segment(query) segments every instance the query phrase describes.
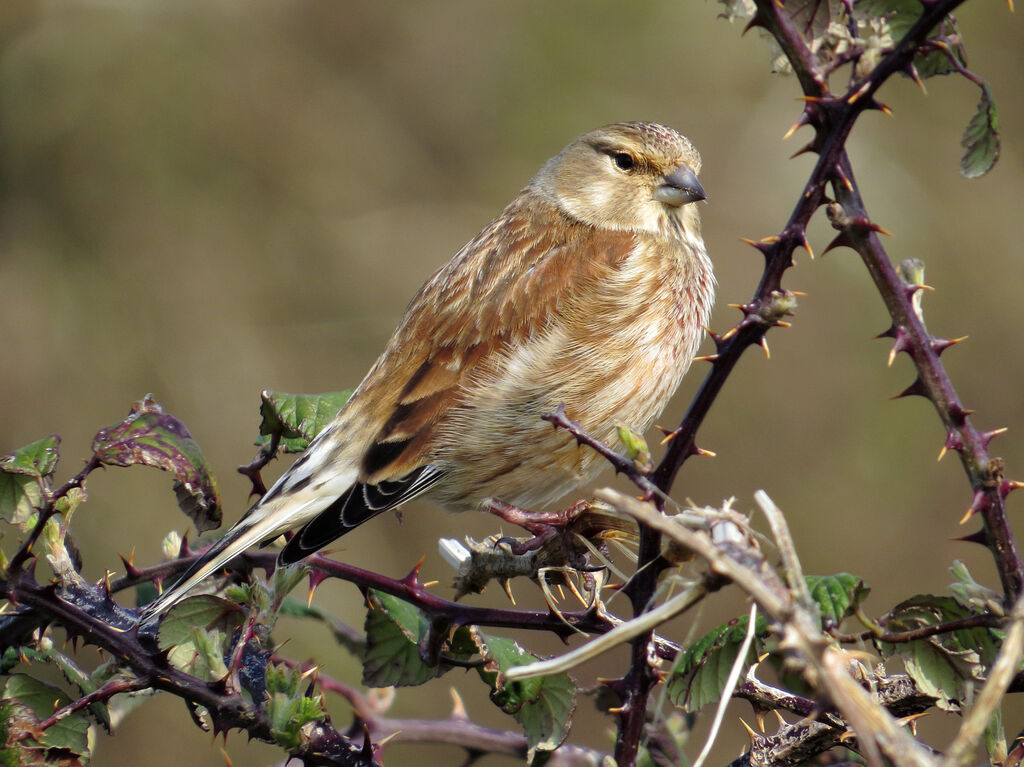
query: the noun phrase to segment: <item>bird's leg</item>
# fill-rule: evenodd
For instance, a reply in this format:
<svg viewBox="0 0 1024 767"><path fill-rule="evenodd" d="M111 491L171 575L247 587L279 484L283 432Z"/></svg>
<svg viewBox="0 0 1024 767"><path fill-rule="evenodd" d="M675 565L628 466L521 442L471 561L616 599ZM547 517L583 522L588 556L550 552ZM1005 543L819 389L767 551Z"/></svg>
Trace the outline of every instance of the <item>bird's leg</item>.
<svg viewBox="0 0 1024 767"><path fill-rule="evenodd" d="M589 509L590 505L587 500L580 500L563 509L555 511L539 512L524 509L497 499L492 498L485 501L484 509L508 522L516 525L533 534L534 538L524 541L503 537L496 541L496 545L508 544L512 553L518 556L539 549L558 534L563 531L581 514Z"/></svg>

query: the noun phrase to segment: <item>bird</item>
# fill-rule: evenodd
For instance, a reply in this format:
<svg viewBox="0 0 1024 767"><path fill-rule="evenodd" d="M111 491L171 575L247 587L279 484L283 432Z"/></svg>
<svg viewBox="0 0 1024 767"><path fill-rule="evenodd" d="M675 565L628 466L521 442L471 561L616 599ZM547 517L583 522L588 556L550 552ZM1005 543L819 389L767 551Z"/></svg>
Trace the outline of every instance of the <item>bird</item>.
<svg viewBox="0 0 1024 767"><path fill-rule="evenodd" d="M385 349L345 405L271 488L168 589L141 611L141 622L153 621L243 551L296 530L278 555L280 565L296 563L374 516L422 496L451 511L482 510L492 500L527 509L544 507L596 477L606 463L599 455L540 418L560 407L591 436L614 445L620 424L641 432L650 427L673 395L695 355L710 315L716 281L702 235L697 202L707 199L698 177L702 159L691 141L672 128L652 122L620 122L584 133L547 162L500 214L428 279L412 300Z"/></svg>

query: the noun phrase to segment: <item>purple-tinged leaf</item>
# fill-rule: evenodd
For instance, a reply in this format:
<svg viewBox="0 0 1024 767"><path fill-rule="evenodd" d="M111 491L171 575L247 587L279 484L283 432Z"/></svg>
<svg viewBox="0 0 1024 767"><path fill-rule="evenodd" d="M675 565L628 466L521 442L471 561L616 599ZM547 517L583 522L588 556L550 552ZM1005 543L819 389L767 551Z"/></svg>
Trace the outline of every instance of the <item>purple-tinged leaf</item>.
<svg viewBox="0 0 1024 767"><path fill-rule="evenodd" d="M100 430L94 438L92 446L96 459L104 465L125 467L135 465L151 466L175 474L174 487L180 508L190 517L201 532L219 527L221 520L221 507L216 482L199 447L183 423L175 417L167 413L147 395L144 399L134 404L128 417L116 425Z"/></svg>

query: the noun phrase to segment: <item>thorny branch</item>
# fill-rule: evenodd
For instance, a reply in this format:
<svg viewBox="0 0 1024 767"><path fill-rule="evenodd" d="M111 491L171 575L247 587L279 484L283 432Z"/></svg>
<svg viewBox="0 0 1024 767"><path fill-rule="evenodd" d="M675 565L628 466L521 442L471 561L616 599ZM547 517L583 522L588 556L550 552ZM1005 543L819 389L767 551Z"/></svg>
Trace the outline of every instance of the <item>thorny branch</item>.
<svg viewBox="0 0 1024 767"><path fill-rule="evenodd" d="M999 431L979 432L972 424L938 356L954 342L929 336L913 305L918 286L905 284L894 271L861 199L844 145L857 118L866 110L886 108L874 99L880 87L895 73L911 70L914 56L928 43L928 34L964 0L922 0L922 16L883 60L840 97L830 93L827 80L833 69L823 67L782 3L756 0L757 13L752 23L769 31L789 59L807 101L797 126L812 125L816 138L805 148L819 157L783 231L753 244L765 257L764 269L752 300L740 307L744 318L724 335L711 334L716 348L711 369L681 423L672 433L667 454L652 474L637 470L633 463L590 439L560 413L548 419L598 451L634 481L661 514L677 473L688 458L701 453L694 440L698 430L744 350L763 341L769 328L783 325L796 302L780 285L797 247L807 247L806 227L817 209L830 201L825 189L833 189L832 224L841 232L831 246L850 246L859 252L891 315L894 352L908 352L917 368L918 380L905 392L932 400L947 431L945 448L959 452L974 494L967 515L980 514L984 529L969 539L989 546L997 562L1007 607L1024 592L1024 567L1006 517L1005 498L1021 484L1005 479L1001 460L988 456L988 443ZM134 681L112 683L52 714L52 721L117 693L148 686L169 691L211 712L216 730L239 726L254 737L269 738L270 730L263 711L220 683L206 683L172 668L161 655L144 646L135 630L119 631L58 596L54 587L38 585L24 567L58 497L79 486L98 464L91 463L52 495L36 526L11 561L3 589L22 610L6 622L22 631L53 621L120 657L135 674ZM869 755L900 753L909 763L931 764L921 749L893 727L892 720L853 679L839 652L826 647L820 633L814 634L800 599L788 599L782 581L752 579L712 548L701 553L750 594L783 626L804 626L808 633L786 633L787 648L803 656L818 678L828 679L839 691L830 703L788 695L787 702L749 677L734 694L764 704L768 701L806 717L840 710L850 725L873 724L874 741L864 745ZM471 607L435 597L419 582L416 570L397 581L316 555L309 560L317 581L333 576L408 600L425 613L435 627L482 625L550 631L564 638L573 632L565 623L597 635L611 631L616 624L596 609L561 613ZM649 693L657 682L651 663L652 630L633 638L630 669L624 677L607 684L620 697L620 725L614 754L619 765L634 765L645 730ZM660 558L662 534L670 534L656 515L642 520L637 571L625 588L636 617L651 610L658 579L669 563ZM522 754L522 737L481 728L453 716L451 739L474 753L486 750ZM326 721L320 737L309 742L311 763L370 764L376 755L358 749ZM369 716L366 700L349 687L322 679L320 684L346 697L375 738L400 729L413 740L419 728L445 725ZM189 556L142 571L127 564L129 574L109 584L114 591L145 581L159 581L187 565ZM824 727L826 735L796 737L806 757L825 749L843 733L825 721L791 727ZM974 619L881 637L885 641L905 641L985 623ZM276 454L276 440L241 471L261 490L260 469ZM591 764L598 755L590 751L574 762L569 747L562 747L549 764ZM274 568L273 554L245 554L244 567ZM1012 676L1010 662L1003 658L1001 680L989 689L1024 684ZM677 647L654 639L656 655L673 658ZM1014 636L1021 642L1021 610L1015 609ZM926 706L920 695L907 694L915 706ZM776 756L771 764L784 765L790 757ZM953 56L954 69L971 76ZM469 743L479 735L480 746Z"/></svg>
<svg viewBox="0 0 1024 767"><path fill-rule="evenodd" d="M964 0L933 0L922 4L922 15L899 42L865 78L854 82L845 97L830 94L825 73L784 5L770 0L755 0L757 11L751 25L765 28L781 47L792 66L806 99L804 112L796 126L812 124L817 136L806 148L820 156L783 231L754 245L765 257L765 268L752 300L740 308L745 317L725 335L711 335L716 347L711 369L679 426L673 433L669 449L652 477L663 494L668 494L681 465L698 451L694 436L743 352L753 344L761 343L769 327L781 324L780 306L790 295L781 290L781 279L797 247L808 248L806 228L816 210L828 201L824 190L831 183L840 202L853 214L849 227L860 232L871 248L860 251L892 315L897 341L905 344L918 367L923 392L932 399L949 431L949 448L959 450L975 494L970 511L981 513L985 524L983 542L990 546L997 561L1007 604L1012 604L1024 589L1024 568L1005 515L1005 496L1018 485L1003 478L1001 462L989 460L986 449L990 436L976 431L960 405L933 343L914 313L909 292L896 276L864 210L845 151L846 140L859 115L867 109L885 109L873 96L893 74L911 69L914 56L928 38L930 31ZM646 656L644 636L634 640L631 667L625 678L612 685L624 704L615 755L620 764L634 765L653 676ZM660 534L641 525L638 571L629 587L635 615L647 609L655 591L659 571Z"/></svg>

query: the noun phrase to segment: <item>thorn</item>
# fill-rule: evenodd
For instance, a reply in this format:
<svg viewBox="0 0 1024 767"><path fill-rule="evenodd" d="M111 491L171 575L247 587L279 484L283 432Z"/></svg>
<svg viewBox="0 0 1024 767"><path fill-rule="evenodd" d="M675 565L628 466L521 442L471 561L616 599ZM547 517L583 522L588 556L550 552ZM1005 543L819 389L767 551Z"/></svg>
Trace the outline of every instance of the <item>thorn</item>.
<svg viewBox="0 0 1024 767"><path fill-rule="evenodd" d="M706 355L695 356L692 361L697 362L714 362L719 359L719 354L712 354Z"/></svg>
<svg viewBox="0 0 1024 767"><path fill-rule="evenodd" d="M134 553L134 549L128 559L123 555L118 555L125 567L127 577L136 577L142 572L133 565L131 559Z"/></svg>
<svg viewBox="0 0 1024 767"><path fill-rule="evenodd" d="M455 687L451 687L450 692L453 702L451 718L462 721L468 721L468 717L463 700Z"/></svg>
<svg viewBox="0 0 1024 767"><path fill-rule="evenodd" d="M1014 480L1004 479L1000 484L999 490L1002 498L1004 499L1012 492L1024 488L1024 482Z"/></svg>
<svg viewBox="0 0 1024 767"><path fill-rule="evenodd" d="M872 337L876 340L884 338L895 338L897 334L897 328L893 325L886 330Z"/></svg>
<svg viewBox="0 0 1024 767"><path fill-rule="evenodd" d="M979 433L979 436L984 447L987 448L991 440L995 437L1005 433L1008 431L1007 426Z"/></svg>
<svg viewBox="0 0 1024 767"><path fill-rule="evenodd" d="M932 349L937 355L941 355L945 350L966 340L969 336L965 335L954 339L950 339L930 338L930 344Z"/></svg>
<svg viewBox="0 0 1024 767"><path fill-rule="evenodd" d="M770 350L765 336L762 336L759 342L763 349L767 359L770 359Z"/></svg>
<svg viewBox="0 0 1024 767"><path fill-rule="evenodd" d="M838 175L843 185L848 191L852 191L853 187L852 183L846 175L842 169L842 168L837 165L835 167L835 171Z"/></svg>
<svg viewBox="0 0 1024 767"><path fill-rule="evenodd" d="M953 541L976 543L988 547L988 539L983 527L977 531L971 534L964 536L952 538Z"/></svg>
<svg viewBox="0 0 1024 767"><path fill-rule="evenodd" d="M974 514L980 511L986 504L986 500L983 491L979 490L975 492L972 503L958 523L961 525L965 524Z"/></svg>
<svg viewBox="0 0 1024 767"><path fill-rule="evenodd" d="M664 438L658 443L663 446L667 444L673 440L677 436L675 432L671 431L672 432L666 432Z"/></svg>
<svg viewBox="0 0 1024 767"><path fill-rule="evenodd" d="M788 726L788 724L784 718L781 715L777 709L772 709L773 712L777 717L780 728Z"/></svg>
<svg viewBox="0 0 1024 767"><path fill-rule="evenodd" d="M792 137L800 128L807 124L807 116L805 112L795 121L785 133L781 140L785 141Z"/></svg>
<svg viewBox="0 0 1024 767"><path fill-rule="evenodd" d="M787 321L779 320L775 322L775 326L781 328L786 329L792 327L792 323Z"/></svg>
<svg viewBox="0 0 1024 767"><path fill-rule="evenodd" d="M924 95L927 95L927 90L915 66L912 63L908 65L907 73L915 83L921 90ZM1008 2L1012 2L1012 0L1008 0Z"/></svg>
<svg viewBox="0 0 1024 767"><path fill-rule="evenodd" d="M697 456L704 457L708 457L712 458L717 457L717 453L712 451L697 447L694 447L693 454Z"/></svg>
<svg viewBox="0 0 1024 767"><path fill-rule="evenodd" d="M431 581L425 582L421 584L423 588L428 588L436 585L440 582L437 580L433 580Z"/></svg>
<svg viewBox="0 0 1024 767"><path fill-rule="evenodd" d="M320 669L320 665L314 665L304 671L300 675L300 680L312 679L315 681L318 675Z"/></svg>
<svg viewBox="0 0 1024 767"><path fill-rule="evenodd" d="M905 726L909 725L909 728L912 735L916 735L916 721L921 718L927 715L927 712L921 712L909 715L897 719L897 724L900 726Z"/></svg>
<svg viewBox="0 0 1024 767"><path fill-rule="evenodd" d="M882 102L873 99L872 101L871 108L876 109L884 114L889 117L893 117L894 115L893 111L890 106Z"/></svg>
<svg viewBox="0 0 1024 767"><path fill-rule="evenodd" d="M764 717L765 711L758 707L755 711L755 717L758 730L763 736L766 732L764 724Z"/></svg>
<svg viewBox="0 0 1024 767"><path fill-rule="evenodd" d="M510 579L506 579L502 581L502 586L510 602L514 606L516 606L516 602L510 586Z"/></svg>
<svg viewBox="0 0 1024 767"><path fill-rule="evenodd" d="M813 141L806 144L792 154L790 155L789 159L794 159L804 154L811 153L815 153L818 151Z"/></svg>
<svg viewBox="0 0 1024 767"><path fill-rule="evenodd" d="M842 247L847 247L855 249L851 239L846 231L842 231L828 244L822 253L824 255L833 250Z"/></svg>
<svg viewBox="0 0 1024 767"><path fill-rule="evenodd" d="M425 561L426 555L425 553L411 570L402 580L404 582L415 586L418 582L419 573Z"/></svg>
<svg viewBox="0 0 1024 767"><path fill-rule="evenodd" d="M739 720L742 725L749 735L752 742L754 741L754 739L759 737L757 732L755 732L740 716Z"/></svg>
<svg viewBox="0 0 1024 767"><path fill-rule="evenodd" d="M810 245L805 232L804 231L802 245L807 252L811 260L815 260L815 255Z"/></svg>
<svg viewBox="0 0 1024 767"><path fill-rule="evenodd" d="M847 98L847 103L852 105L858 101L861 97L865 95L870 88L872 83L872 80L867 80L859 89Z"/></svg>
<svg viewBox="0 0 1024 767"><path fill-rule="evenodd" d="M948 448L944 444L940 450L937 458L937 462L941 462L944 457L948 452Z"/></svg>
<svg viewBox="0 0 1024 767"><path fill-rule="evenodd" d="M725 341L735 335L738 331L738 326L735 326L729 330L722 336L722 340Z"/></svg>
<svg viewBox="0 0 1024 767"><path fill-rule="evenodd" d="M893 399L898 399L910 396L921 396L930 399L930 394L921 379L917 378L911 385L898 394L890 398Z"/></svg>
<svg viewBox="0 0 1024 767"><path fill-rule="evenodd" d="M765 27L764 23L755 15L747 24L744 28L741 33L741 37L743 36L750 30L757 27ZM1006 0L1009 2L1011 0Z"/></svg>
<svg viewBox="0 0 1024 767"><path fill-rule="evenodd" d="M769 236L762 238L759 242L764 245L772 245L776 244L781 241L780 237L776 235L769 235Z"/></svg>
<svg viewBox="0 0 1024 767"><path fill-rule="evenodd" d="M801 101L807 103L818 103L822 101L822 97L808 96L799 96L794 100Z"/></svg>
<svg viewBox="0 0 1024 767"><path fill-rule="evenodd" d="M806 297L810 294L804 291L800 291L792 290L794 291L790 291L790 292L793 296L800 297Z"/></svg>

